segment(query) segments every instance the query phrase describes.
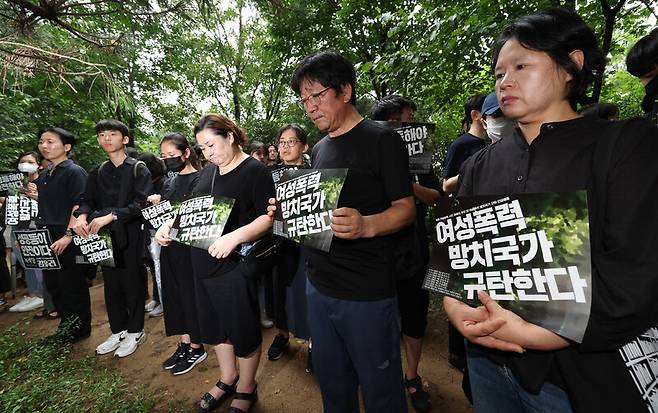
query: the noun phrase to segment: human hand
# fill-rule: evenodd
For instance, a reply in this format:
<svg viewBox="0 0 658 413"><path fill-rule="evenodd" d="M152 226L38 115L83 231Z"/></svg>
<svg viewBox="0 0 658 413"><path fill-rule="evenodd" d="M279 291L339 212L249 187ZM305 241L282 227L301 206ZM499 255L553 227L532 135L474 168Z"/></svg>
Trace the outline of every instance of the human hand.
<svg viewBox="0 0 658 413"><path fill-rule="evenodd" d="M172 240L170 236L171 228L171 222L164 222L160 227L155 234L155 239L158 244L162 246L167 246L171 244Z"/></svg>
<svg viewBox="0 0 658 413"><path fill-rule="evenodd" d="M38 193L36 184L32 182L28 183L26 188L25 195L31 198L36 200L38 197Z"/></svg>
<svg viewBox="0 0 658 413"><path fill-rule="evenodd" d="M485 306L474 308L462 302L450 297L444 297L443 302L444 309L451 322L464 337L473 343L498 350L522 353L525 351L520 345L494 337L493 334L504 326L507 323L506 319L493 317L489 312Z"/></svg>
<svg viewBox="0 0 658 413"><path fill-rule="evenodd" d="M53 243L50 247L50 248L57 256L61 255L71 242L73 237L65 235Z"/></svg>
<svg viewBox="0 0 658 413"><path fill-rule="evenodd" d="M110 213L106 215L99 217L93 219L89 225L89 234L97 234L100 230L100 229L109 224L114 220L113 214Z"/></svg>
<svg viewBox="0 0 658 413"><path fill-rule="evenodd" d="M239 243L235 237L234 232L231 232L222 236L210 245L208 249L208 253L213 257L219 259L228 257L235 249Z"/></svg>
<svg viewBox="0 0 658 413"><path fill-rule="evenodd" d="M353 208L343 207L334 209L331 220L331 228L337 238L350 239L356 239L366 237L367 235L366 221L359 211Z"/></svg>
<svg viewBox="0 0 658 413"><path fill-rule="evenodd" d="M88 238L90 234L89 229L87 222L87 215L85 214L81 214L76 220L75 224L71 227L74 232L79 235L85 238Z"/></svg>
<svg viewBox="0 0 658 413"><path fill-rule="evenodd" d="M269 198L269 200L268 201L270 205L267 208L267 216L271 219L273 219L277 209L276 204L276 199L274 198Z"/></svg>
<svg viewBox="0 0 658 413"><path fill-rule="evenodd" d="M152 204L155 205L161 202L161 195L159 194L154 194L147 197L147 201Z"/></svg>

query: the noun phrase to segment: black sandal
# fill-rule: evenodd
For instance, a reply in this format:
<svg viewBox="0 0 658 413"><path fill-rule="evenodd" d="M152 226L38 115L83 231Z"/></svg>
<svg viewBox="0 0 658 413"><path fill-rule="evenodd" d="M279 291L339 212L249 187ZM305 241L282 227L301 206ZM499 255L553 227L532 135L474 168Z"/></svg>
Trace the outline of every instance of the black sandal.
<svg viewBox="0 0 658 413"><path fill-rule="evenodd" d="M243 400L251 402L249 408L245 411L239 408L234 406L230 406L227 413L248 413L256 402L258 398L257 393L257 384L251 393L236 392L233 398L235 400Z"/></svg>
<svg viewBox="0 0 658 413"><path fill-rule="evenodd" d="M232 385L225 384L220 380L216 383L216 387L225 392L217 399L208 392L203 395L200 402L197 406L196 413L207 413L212 411L218 407L226 400L234 394L236 394L237 384L239 377L238 376Z"/></svg>
<svg viewBox="0 0 658 413"><path fill-rule="evenodd" d="M414 410L418 412L425 412L429 411L431 407L431 403L429 395L423 388L422 381L421 377L418 374L415 378L407 380L405 375L404 384L410 397ZM413 393L408 391L411 387L415 390Z"/></svg>

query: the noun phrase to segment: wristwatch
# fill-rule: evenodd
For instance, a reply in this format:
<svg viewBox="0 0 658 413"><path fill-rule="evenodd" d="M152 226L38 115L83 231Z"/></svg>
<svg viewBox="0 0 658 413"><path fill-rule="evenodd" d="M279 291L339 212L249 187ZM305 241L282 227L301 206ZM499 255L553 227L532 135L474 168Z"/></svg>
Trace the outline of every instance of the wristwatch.
<svg viewBox="0 0 658 413"><path fill-rule="evenodd" d="M73 237L74 235L74 234L71 228L67 228L64 234L64 236L66 236Z"/></svg>
<svg viewBox="0 0 658 413"><path fill-rule="evenodd" d="M113 221L117 221L118 219L118 217L116 213L114 212L112 212L112 215Z"/></svg>

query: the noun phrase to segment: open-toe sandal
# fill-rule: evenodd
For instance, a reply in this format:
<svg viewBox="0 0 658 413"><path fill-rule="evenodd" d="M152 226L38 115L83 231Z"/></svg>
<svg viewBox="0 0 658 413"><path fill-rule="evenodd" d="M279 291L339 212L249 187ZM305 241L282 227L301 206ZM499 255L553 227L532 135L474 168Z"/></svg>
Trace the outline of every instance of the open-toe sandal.
<svg viewBox="0 0 658 413"><path fill-rule="evenodd" d="M429 395L424 389L422 384L422 380L418 374L415 378L411 379L407 379L405 378L404 383L410 397L413 407L416 412L425 412L429 411L431 407L431 403ZM415 390L413 393L408 390L412 388Z"/></svg>
<svg viewBox="0 0 658 413"><path fill-rule="evenodd" d="M218 407L226 400L236 393L237 384L239 377L235 379L233 384L229 385L221 381L221 380L216 383L216 387L217 387L224 392L220 397L216 399L213 395L208 392L203 395L200 402L197 406L196 413L207 413L212 411Z"/></svg>
<svg viewBox="0 0 658 413"><path fill-rule="evenodd" d="M235 400L242 400L249 401L250 403L249 407L246 411L234 406L230 406L227 413L248 413L251 409L257 400L257 385L252 392L248 393L236 392L233 398Z"/></svg>

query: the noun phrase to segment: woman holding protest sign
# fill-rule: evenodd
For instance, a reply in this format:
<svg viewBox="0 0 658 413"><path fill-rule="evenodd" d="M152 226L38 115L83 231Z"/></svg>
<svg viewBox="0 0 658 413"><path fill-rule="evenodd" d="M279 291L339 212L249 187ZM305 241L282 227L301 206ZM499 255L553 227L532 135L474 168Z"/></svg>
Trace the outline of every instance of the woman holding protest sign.
<svg viewBox="0 0 658 413"><path fill-rule="evenodd" d="M63 339L74 341L88 337L91 332L91 319L90 298L86 278L80 266L76 264L74 248L70 245L73 234L70 228L76 219L72 217L72 212L76 209L83 195L87 178L87 172L67 157L75 144L75 136L62 128L48 128L39 132L38 148L44 158L50 161L49 165L39 176L37 180L39 214L37 220L37 225L48 229L53 242L50 248L59 258L61 268L57 270L49 270L44 273L46 287L53 298L54 303L61 316L61 320L57 336Z"/></svg>
<svg viewBox="0 0 658 413"><path fill-rule="evenodd" d="M306 295L305 291L306 283L305 266L300 256L300 245L290 240L283 240L277 252L274 276L274 324L278 332L268 350L268 359L272 361L278 360L284 352L289 342L291 332L299 339L309 339L310 334L307 323ZM294 123L284 125L279 129L277 141L282 164L273 174L279 176L286 169L301 169L309 167L302 155L308 150L307 134L301 125ZM312 372L311 351L311 346L309 341L307 364L307 371Z"/></svg>
<svg viewBox="0 0 658 413"><path fill-rule="evenodd" d="M274 196L274 187L271 174L267 167L243 152L241 148L247 143L244 131L225 115L209 114L199 119L194 129L197 141L211 165L203 170L194 192L231 198L235 201L222 235L206 250L192 248L192 267L195 273L197 306L203 343L214 344L220 368L220 378L216 385L203 396L198 408L198 412L208 412L233 395L230 411L236 413L248 411L257 399L255 377L260 357L261 336L258 300L254 275L236 253L236 249L260 238L267 234L271 227L271 220L266 214L268 199ZM171 243L170 232L171 226L167 222L157 231L156 238L163 246Z"/></svg>
<svg viewBox="0 0 658 413"><path fill-rule="evenodd" d="M175 242L161 248L160 252L162 303L164 310L165 331L167 336L180 335L181 340L173 354L163 362L163 367L174 375L180 375L188 372L208 357L202 345L196 304L194 278L190 276L191 260L190 246ZM155 205L165 201L173 203L182 201L187 195L191 194L199 178L196 155L186 138L181 133L169 133L163 137L160 143L161 156L168 172L176 173L166 181L160 194L151 195L146 200Z"/></svg>
<svg viewBox="0 0 658 413"><path fill-rule="evenodd" d="M658 262L655 258L658 200L658 130L647 121L610 122L579 117L575 110L585 97L588 85L605 69L605 61L593 32L576 13L562 10L551 10L520 18L505 29L495 45L493 55L497 96L504 114L520 124L515 133L484 149L465 163L460 174L460 196L526 193L588 191L592 266L591 288L592 298L589 321L581 343L574 343L542 327L528 322L500 306L482 291L479 296L482 306L475 309L446 296L443 303L449 319L468 340L467 357L475 408L479 412L575 411L579 412L646 411L652 399L651 388L637 385L636 369L626 362L625 345L636 340L658 322L658 305L652 293L658 288ZM641 346L657 349L648 338Z"/></svg>

